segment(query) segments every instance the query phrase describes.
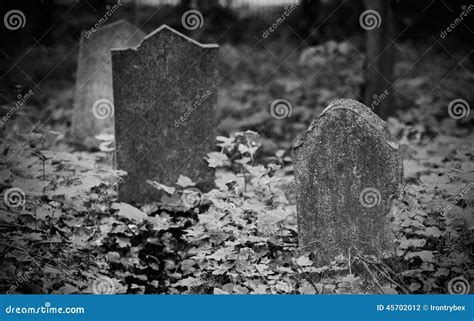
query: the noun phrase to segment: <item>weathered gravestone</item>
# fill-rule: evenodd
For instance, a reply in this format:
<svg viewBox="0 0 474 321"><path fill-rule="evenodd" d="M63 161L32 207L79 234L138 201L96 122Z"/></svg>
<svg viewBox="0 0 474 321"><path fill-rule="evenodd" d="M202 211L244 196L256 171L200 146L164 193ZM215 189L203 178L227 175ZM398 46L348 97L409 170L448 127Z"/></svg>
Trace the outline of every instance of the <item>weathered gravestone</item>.
<svg viewBox="0 0 474 321"><path fill-rule="evenodd" d="M382 120L366 106L354 100L343 99L332 102L310 126L306 133L296 141L293 152L297 200L299 235L299 245L302 252L313 251L317 254L317 263L326 264L340 254L347 255L350 248L354 247L367 254L379 254L392 250L393 240L390 225L392 199L400 197L403 181L403 167L397 144L389 131L387 123Z"/></svg>
<svg viewBox="0 0 474 321"><path fill-rule="evenodd" d="M137 48L112 50L112 58L115 111L116 156L118 168L127 172L124 182L119 188L119 198L123 201L142 201L158 200L161 194L145 181L153 180L163 184L174 186L180 174L188 177L197 183L209 186L213 176L204 158L214 145L215 130L217 126L216 118L218 54L218 45L203 45L165 25L146 37Z"/></svg>
<svg viewBox="0 0 474 321"><path fill-rule="evenodd" d="M119 48L135 46L142 40L145 34L141 31L124 20L120 20L105 26L97 30L84 32L80 42L73 115L72 124L73 135L80 140L88 145L99 145L94 136L103 133L113 134L113 111L114 113L112 86L111 53L110 52L111 48Z"/></svg>

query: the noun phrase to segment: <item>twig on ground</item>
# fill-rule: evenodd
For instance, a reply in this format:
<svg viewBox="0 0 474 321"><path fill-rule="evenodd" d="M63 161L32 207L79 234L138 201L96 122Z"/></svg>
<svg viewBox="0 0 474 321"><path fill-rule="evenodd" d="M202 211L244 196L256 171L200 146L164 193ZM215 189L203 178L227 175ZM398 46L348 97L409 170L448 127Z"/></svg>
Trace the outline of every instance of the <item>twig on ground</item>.
<svg viewBox="0 0 474 321"><path fill-rule="evenodd" d="M257 265L255 268L259 274L260 276L268 286L270 290L271 294L275 294L273 289L269 282L268 281L261 272L258 268Z"/></svg>

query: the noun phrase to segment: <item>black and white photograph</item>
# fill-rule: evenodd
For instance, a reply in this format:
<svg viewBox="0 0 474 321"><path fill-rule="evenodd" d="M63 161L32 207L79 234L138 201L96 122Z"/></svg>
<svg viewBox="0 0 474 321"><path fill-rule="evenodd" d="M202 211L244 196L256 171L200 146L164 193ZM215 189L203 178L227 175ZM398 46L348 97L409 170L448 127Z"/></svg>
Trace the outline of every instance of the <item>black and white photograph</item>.
<svg viewBox="0 0 474 321"><path fill-rule="evenodd" d="M474 294L474 111L474 2L465 0L0 0L0 294L84 294L135 295L168 294L231 295L426 294Z"/></svg>

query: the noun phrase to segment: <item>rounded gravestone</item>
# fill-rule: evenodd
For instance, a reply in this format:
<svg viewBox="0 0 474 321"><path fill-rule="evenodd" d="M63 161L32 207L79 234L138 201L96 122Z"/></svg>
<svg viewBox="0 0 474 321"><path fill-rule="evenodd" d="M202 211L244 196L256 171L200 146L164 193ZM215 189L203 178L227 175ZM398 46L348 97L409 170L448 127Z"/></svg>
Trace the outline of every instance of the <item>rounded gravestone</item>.
<svg viewBox="0 0 474 321"><path fill-rule="evenodd" d="M390 226L390 213L393 200L401 195L403 180L403 167L398 146L390 132L387 123L379 118L372 110L357 101L346 99L333 101L310 126L304 135L296 141L293 152L295 176L297 191L297 203L299 234L299 247L302 252L315 252L318 263L325 264L340 254L347 255L350 248L356 248L367 254L380 254L393 249L393 237Z"/></svg>
<svg viewBox="0 0 474 321"><path fill-rule="evenodd" d="M94 137L103 133L114 134L114 109L112 80L111 49L134 46L138 45L145 35L141 30L124 20L119 20L92 31L84 32L80 42L76 80L76 84L72 122L72 130L74 137L88 146L98 147L101 142ZM120 79L126 85L129 79Z"/></svg>

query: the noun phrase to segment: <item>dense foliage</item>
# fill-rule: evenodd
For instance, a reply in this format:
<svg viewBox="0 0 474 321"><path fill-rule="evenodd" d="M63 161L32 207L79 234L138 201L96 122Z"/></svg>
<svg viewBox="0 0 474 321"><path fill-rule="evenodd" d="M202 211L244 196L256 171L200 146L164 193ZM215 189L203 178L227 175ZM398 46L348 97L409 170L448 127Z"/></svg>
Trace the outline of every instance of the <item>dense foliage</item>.
<svg viewBox="0 0 474 321"><path fill-rule="evenodd" d="M225 46L222 62L223 76L219 104L222 122L215 152L210 153L206 161L216 174L215 189L203 193L188 177L181 176L173 187L152 181L143 182L163 191L162 202L146 204L127 204L116 201L116 190L125 173L111 169L113 150L113 137L102 135L101 151L82 150L68 140L66 121L70 116L69 101L63 91L45 101L30 100L6 126L1 148L0 181L4 196L8 194L16 196L0 204L0 220L1 292L16 293L356 293L445 293L447 283L457 275L473 279L473 198L474 164L472 122L467 118L456 120L447 117L447 105L451 99L473 95L457 85L466 80L462 68L452 69L453 76L443 82L443 91L430 92L438 80L426 76L426 69L444 76L452 66L418 63L413 71L412 64L419 55L412 46L402 45L403 58L397 65L397 74L403 76L393 89L398 92L397 103L411 108L389 120L390 127L402 146L405 171L405 194L395 208L397 248L395 256L379 258L365 255L355 248L338 257L329 266L315 266L311 255L299 256L297 249L296 212L290 143L331 99L338 97L356 97L363 57L355 44L329 42L296 58L294 48L277 56L272 48L259 49L247 55L249 48ZM272 118L268 111L271 100L285 98L292 102L292 114L282 120ZM30 121L47 118L52 122L31 125Z"/></svg>

